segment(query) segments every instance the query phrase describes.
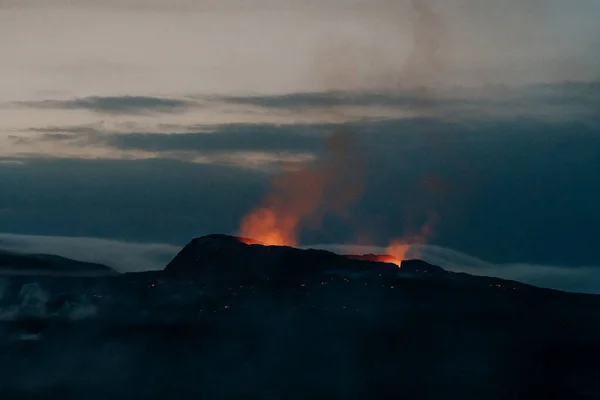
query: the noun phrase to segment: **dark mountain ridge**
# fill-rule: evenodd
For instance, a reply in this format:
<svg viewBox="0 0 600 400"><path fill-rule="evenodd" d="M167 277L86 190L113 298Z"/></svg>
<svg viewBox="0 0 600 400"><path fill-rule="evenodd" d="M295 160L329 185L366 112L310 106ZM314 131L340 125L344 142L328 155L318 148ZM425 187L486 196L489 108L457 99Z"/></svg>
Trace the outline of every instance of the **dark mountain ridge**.
<svg viewBox="0 0 600 400"><path fill-rule="evenodd" d="M279 279L283 280L306 279L311 278L329 271L343 271L349 273L365 273L377 271L380 275L391 276L396 275L398 268L394 264L348 258L328 251L311 249L306 250L284 246L268 246L260 244L246 244L247 239L221 234L214 234L193 239L164 269L165 275L173 277L182 277L231 280L240 279Z"/></svg>
<svg viewBox="0 0 600 400"><path fill-rule="evenodd" d="M78 261L56 255L44 254L28 254L10 251L0 250L0 273L17 274L56 274L79 275L118 275L116 271L107 266L102 264Z"/></svg>
<svg viewBox="0 0 600 400"><path fill-rule="evenodd" d="M303 281L320 280L324 277L334 275L350 278L387 280L391 283L398 280L414 279L432 282L437 281L449 285L464 285L498 289L551 291L511 280L452 272L418 259L401 261L400 266L393 263L390 256L372 254L358 255L340 255L329 251L312 249L301 249L285 246L265 245L251 239L221 234L212 234L194 239L179 252L163 271L162 277L168 279L190 279L206 284L217 282L225 283L240 280L257 282L266 280L295 283Z"/></svg>

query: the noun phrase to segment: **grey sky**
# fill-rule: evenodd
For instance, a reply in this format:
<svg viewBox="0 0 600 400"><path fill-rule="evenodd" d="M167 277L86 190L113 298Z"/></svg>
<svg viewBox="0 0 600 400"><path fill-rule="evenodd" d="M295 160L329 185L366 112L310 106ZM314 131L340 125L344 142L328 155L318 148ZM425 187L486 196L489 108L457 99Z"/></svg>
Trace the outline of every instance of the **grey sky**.
<svg viewBox="0 0 600 400"><path fill-rule="evenodd" d="M185 92L283 92L319 90L329 86L342 87L388 86L411 50L413 15L407 1L370 1L346 0L277 2L269 0L243 2L233 1L65 1L3 1L0 7L1 97L22 100L50 93L77 96L119 94L179 94ZM447 70L444 80L448 83L522 82L588 79L597 75L599 45L597 19L600 3L589 0L560 1L556 0L522 1L462 0L453 2L433 1L433 9L440 13L449 31L444 50Z"/></svg>

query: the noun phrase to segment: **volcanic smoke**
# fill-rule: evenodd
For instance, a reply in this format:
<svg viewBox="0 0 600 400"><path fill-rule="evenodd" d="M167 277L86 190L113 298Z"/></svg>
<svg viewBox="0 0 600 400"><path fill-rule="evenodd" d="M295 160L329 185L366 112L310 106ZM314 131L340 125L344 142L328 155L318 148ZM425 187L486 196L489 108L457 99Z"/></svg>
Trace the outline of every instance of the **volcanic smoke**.
<svg viewBox="0 0 600 400"><path fill-rule="evenodd" d="M268 245L298 246L301 229L308 227L319 228L326 215L347 216L348 207L360 199L364 188L363 159L352 135L345 131L337 131L327 141L327 155L321 161L283 173L272 180L270 191L260 206L254 209L242 219L240 230L240 236L248 238L248 244L261 243ZM444 35L444 27L441 19L431 9L427 0L412 0L412 6L418 17L415 22L413 51L407 60L402 71L403 78L415 83L439 74L440 64L438 55ZM406 259L411 244L423 244L430 238L433 220L429 219L418 233L393 240L387 248L385 255L370 255L383 261L397 264ZM430 73L424 76L422 72L426 70Z"/></svg>
<svg viewBox="0 0 600 400"><path fill-rule="evenodd" d="M321 163L316 163L284 173L274 178L271 184L271 190L260 206L252 211L242 220L240 235L271 245L297 246L300 230L304 227L319 227L327 214L333 214L344 217L349 206L361 197L363 190L363 173L362 158L359 153L353 136L345 131L338 131L328 138L327 145L328 154Z"/></svg>
<svg viewBox="0 0 600 400"><path fill-rule="evenodd" d="M413 48L411 53L405 62L402 72L402 78L412 85L432 84L438 79L443 67L442 61L440 55L441 50L447 45L448 37L444 22L440 16L434 12L429 4L428 0L412 0L411 5L416 17L413 28Z"/></svg>

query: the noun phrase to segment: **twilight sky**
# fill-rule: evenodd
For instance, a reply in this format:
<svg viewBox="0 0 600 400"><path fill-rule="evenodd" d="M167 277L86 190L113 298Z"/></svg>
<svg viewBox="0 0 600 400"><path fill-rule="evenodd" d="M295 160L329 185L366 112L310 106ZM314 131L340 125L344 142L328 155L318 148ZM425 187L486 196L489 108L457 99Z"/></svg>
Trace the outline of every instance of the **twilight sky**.
<svg viewBox="0 0 600 400"><path fill-rule="evenodd" d="M600 213L600 114L596 108L600 98L600 2L593 0L465 0L424 2L403 0L219 0L0 0L0 233L0 248L47 252L106 262L124 271L159 267L192 237L215 232L235 233L244 214L261 203L272 177L284 170L327 160L326 138L340 129L353 133L357 143L344 179L362 184L361 196L340 215L326 215L319 226L308 226L300 232L303 245L361 244L384 247L392 238L411 236L425 225L431 229L425 254L442 266L479 268L486 273L564 289L600 292ZM362 163L358 175L353 161Z"/></svg>

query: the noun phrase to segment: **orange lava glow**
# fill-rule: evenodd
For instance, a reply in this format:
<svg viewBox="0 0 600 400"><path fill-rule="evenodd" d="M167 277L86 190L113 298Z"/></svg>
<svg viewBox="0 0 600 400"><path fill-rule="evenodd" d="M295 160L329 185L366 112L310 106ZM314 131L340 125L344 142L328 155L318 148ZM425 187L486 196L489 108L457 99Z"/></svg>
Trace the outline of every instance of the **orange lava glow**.
<svg viewBox="0 0 600 400"><path fill-rule="evenodd" d="M400 266L400 262L402 261L393 256L385 254L367 254L363 255L348 255L349 258L361 260L380 262L396 264L396 265Z"/></svg>
<svg viewBox="0 0 600 400"><path fill-rule="evenodd" d="M252 245L265 245L265 243L255 240L251 238L239 237L241 238L238 238L239 241L245 244Z"/></svg>
<svg viewBox="0 0 600 400"><path fill-rule="evenodd" d="M386 253L385 257L392 259L394 264L400 266L401 262L408 259L407 255L410 248L410 246L406 241L399 239L393 241L386 249Z"/></svg>
<svg viewBox="0 0 600 400"><path fill-rule="evenodd" d="M327 214L333 214L344 217L348 206L360 198L362 191L362 168L359 156L355 154L355 145L351 136L344 132L337 132L328 139L328 156L321 162L300 167L277 176L271 183L271 190L259 207L253 210L242 219L239 235L251 238L268 245L299 246L298 235L303 227L319 227Z"/></svg>
<svg viewBox="0 0 600 400"><path fill-rule="evenodd" d="M258 207L250 211L241 221L239 231L240 241L247 244L256 244L299 247L299 235L304 228L320 228L326 216L332 215L343 218L349 218L350 206L360 198L364 190L364 160L351 135L342 131L333 134L327 142L328 154L318 162L296 167L276 176L271 182L270 190ZM384 254L372 254L348 256L352 258L391 263L400 267L402 261L420 257L414 245L423 245L429 241L438 218L433 209L428 214L425 222L412 234L403 236L390 242ZM426 179L423 183L428 191L439 192L444 189L443 182L434 176ZM360 232L361 236L369 236L364 232Z"/></svg>
<svg viewBox="0 0 600 400"><path fill-rule="evenodd" d="M349 256L352 258L372 261L389 263L397 265L400 268L402 261L408 260L415 257L408 256L409 250L412 248L408 241L401 239L397 239L392 241L390 245L386 249L386 254L369 254L357 256ZM413 239L419 239L418 237Z"/></svg>
<svg viewBox="0 0 600 400"><path fill-rule="evenodd" d="M375 260L375 261L395 264L399 266L402 260L392 255L385 254L387 255L376 255Z"/></svg>
<svg viewBox="0 0 600 400"><path fill-rule="evenodd" d="M265 208L260 208L253 211L243 219L241 229L242 235L254 238L253 242L264 243L271 246L296 246L298 243L296 238L298 222L298 218L293 215L288 216L283 213L278 213L275 209ZM244 240L245 244L256 244L254 243L249 243Z"/></svg>
<svg viewBox="0 0 600 400"><path fill-rule="evenodd" d="M276 210L267 208L260 208L255 210L244 218L241 225L241 234L253 239L240 239L247 244L259 244L263 243L268 245L287 246L296 246L297 242L296 235L298 222L298 218L291 215L289 216L284 213L278 213Z"/></svg>
<svg viewBox="0 0 600 400"><path fill-rule="evenodd" d="M412 245L421 245L426 243L432 234L432 225L436 220L436 215L432 214L427 223L426 223L421 227L420 232L415 235L393 240L386 249L386 256L396 260L395 264L400 266L402 261L420 257L420 255Z"/></svg>

